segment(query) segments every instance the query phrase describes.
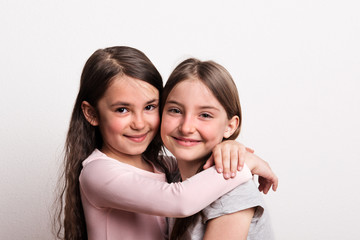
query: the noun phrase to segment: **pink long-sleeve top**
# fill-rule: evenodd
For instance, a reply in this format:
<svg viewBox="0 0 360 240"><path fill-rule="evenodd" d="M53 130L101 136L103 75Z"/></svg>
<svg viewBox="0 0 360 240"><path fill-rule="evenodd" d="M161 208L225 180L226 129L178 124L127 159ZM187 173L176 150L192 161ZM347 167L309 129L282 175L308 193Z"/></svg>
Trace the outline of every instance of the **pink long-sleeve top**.
<svg viewBox="0 0 360 240"><path fill-rule="evenodd" d="M97 149L83 162L83 168L79 178L82 203L84 209L89 240L135 239L152 240L166 239L167 226L164 216L173 217L183 217L191 215L201 210L221 196L236 187L252 178L250 170L245 166L234 179L225 180L222 175L217 173L214 167L201 172L190 178L180 183L167 183L164 174L154 169L154 173L143 170L108 157Z"/></svg>

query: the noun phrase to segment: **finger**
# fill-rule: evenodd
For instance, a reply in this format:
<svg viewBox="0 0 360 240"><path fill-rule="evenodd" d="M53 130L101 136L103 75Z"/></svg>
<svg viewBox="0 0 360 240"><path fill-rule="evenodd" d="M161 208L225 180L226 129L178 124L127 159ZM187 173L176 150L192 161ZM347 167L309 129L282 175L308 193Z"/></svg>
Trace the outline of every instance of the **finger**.
<svg viewBox="0 0 360 240"><path fill-rule="evenodd" d="M262 179L264 181L261 181L261 183L259 187L259 190L263 192L265 194L267 194L271 186L271 183L267 182L266 180Z"/></svg>
<svg viewBox="0 0 360 240"><path fill-rule="evenodd" d="M240 149L238 151L238 164L237 168L239 172L243 167L245 162L246 156L246 151L244 151Z"/></svg>
<svg viewBox="0 0 360 240"><path fill-rule="evenodd" d="M273 190L274 191L276 191L278 186L278 177L272 172L270 173L273 173L269 176L263 179L267 182L265 183L269 185L265 186L269 188L268 191L271 187Z"/></svg>
<svg viewBox="0 0 360 240"><path fill-rule="evenodd" d="M277 191L276 190L278 186L278 177L277 179L276 175L272 175L274 176L270 179L266 179L262 177L259 177L259 184L261 181L260 187L259 185L259 190L263 191L265 195L266 194L267 194L272 187L273 191Z"/></svg>
<svg viewBox="0 0 360 240"><path fill-rule="evenodd" d="M275 176L275 180L273 182L273 186L272 187L273 191L276 191L278 187L278 180L279 182L278 177Z"/></svg>
<svg viewBox="0 0 360 240"><path fill-rule="evenodd" d="M264 188L264 184L263 180L261 176L259 176L258 179L259 184L258 188L260 192L262 192Z"/></svg>
<svg viewBox="0 0 360 240"><path fill-rule="evenodd" d="M215 162L215 166L218 173L222 173L223 171L222 158L221 149L220 149L217 147L216 146L213 150L213 154L212 154L214 162Z"/></svg>
<svg viewBox="0 0 360 240"><path fill-rule="evenodd" d="M236 175L236 172L238 168L238 165L240 161L239 160L238 153L237 149L235 149L231 148L230 151L230 166L231 176L233 179Z"/></svg>
<svg viewBox="0 0 360 240"><path fill-rule="evenodd" d="M213 155L211 155L204 165L203 168L204 169L206 169L214 165L214 159Z"/></svg>
<svg viewBox="0 0 360 240"><path fill-rule="evenodd" d="M239 148L238 149L238 160L239 158L238 169L240 171L242 169L245 162L246 157L246 153L247 151L245 146L243 145Z"/></svg>
<svg viewBox="0 0 360 240"><path fill-rule="evenodd" d="M230 171L230 153L229 149L225 147L221 150L222 160L223 170L223 174L225 179L229 179L231 174Z"/></svg>
<svg viewBox="0 0 360 240"><path fill-rule="evenodd" d="M269 182L267 182L264 184L263 193L266 194L268 193L270 188L271 188L271 183Z"/></svg>
<svg viewBox="0 0 360 240"><path fill-rule="evenodd" d="M266 187L264 184L260 184L262 185L258 185L260 186L258 187L260 192L263 192L265 195L265 191L264 191Z"/></svg>
<svg viewBox="0 0 360 240"><path fill-rule="evenodd" d="M263 190L263 185L261 183L258 187L258 189L261 193Z"/></svg>

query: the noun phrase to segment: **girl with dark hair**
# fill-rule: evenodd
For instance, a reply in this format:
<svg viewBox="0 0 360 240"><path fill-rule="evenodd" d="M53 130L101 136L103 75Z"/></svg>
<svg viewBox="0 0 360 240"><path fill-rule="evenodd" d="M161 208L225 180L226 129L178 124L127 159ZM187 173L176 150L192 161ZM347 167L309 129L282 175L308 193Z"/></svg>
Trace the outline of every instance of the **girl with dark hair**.
<svg viewBox="0 0 360 240"><path fill-rule="evenodd" d="M95 51L86 62L81 76L80 87L71 118L65 146L64 186L61 191L58 221L63 222L63 227L59 228L57 234L59 238L68 239L166 239L167 227L164 216L184 217L195 213L223 194L251 178L251 174L247 166L235 177L227 181L213 168L204 171L190 180L181 183L169 184L166 180L172 174L170 170L173 165L169 158L164 157L161 150L162 145L158 130L160 122L159 109L159 101L163 86L161 76L148 58L139 50L128 47L112 47ZM256 165L264 170L258 174L265 176L277 186L276 177L266 163L259 161ZM203 181L212 188L204 188Z"/></svg>
<svg viewBox="0 0 360 240"><path fill-rule="evenodd" d="M181 176L173 181L185 180L192 177L202 170L202 168L214 147L226 139L236 139L240 132L241 120L241 108L236 86L232 78L226 69L213 61L202 62L196 59L191 58L180 63L171 74L164 88L162 103L163 108L162 113L161 135L164 145L176 157ZM198 213L186 218L170 219L171 240L184 239L273 239L271 228L261 195L253 181L249 181L227 193Z"/></svg>

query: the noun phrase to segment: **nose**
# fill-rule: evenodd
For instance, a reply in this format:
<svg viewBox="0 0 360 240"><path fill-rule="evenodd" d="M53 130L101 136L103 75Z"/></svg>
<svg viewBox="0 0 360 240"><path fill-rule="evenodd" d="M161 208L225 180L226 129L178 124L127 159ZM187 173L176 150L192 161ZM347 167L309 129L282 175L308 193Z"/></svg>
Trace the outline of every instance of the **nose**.
<svg viewBox="0 0 360 240"><path fill-rule="evenodd" d="M144 128L145 126L144 118L142 113L134 113L132 117L131 128L132 128L136 130L140 130Z"/></svg>
<svg viewBox="0 0 360 240"><path fill-rule="evenodd" d="M179 127L180 132L185 135L188 134L194 133L196 130L196 128L194 118L193 120L191 116L185 115Z"/></svg>

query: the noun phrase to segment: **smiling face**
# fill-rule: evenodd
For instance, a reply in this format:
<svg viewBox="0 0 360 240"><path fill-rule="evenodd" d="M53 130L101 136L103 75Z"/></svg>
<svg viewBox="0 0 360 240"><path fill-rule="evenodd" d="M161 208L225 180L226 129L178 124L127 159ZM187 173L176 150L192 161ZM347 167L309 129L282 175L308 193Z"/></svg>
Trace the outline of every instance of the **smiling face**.
<svg viewBox="0 0 360 240"><path fill-rule="evenodd" d="M224 108L209 89L199 79L188 79L176 84L167 97L162 115L161 136L164 144L169 151L176 157L181 165L181 161L192 162L198 162L202 161L204 157L208 156L211 152L214 146L221 142L224 137L228 138L234 131L232 123L239 120L228 119L227 114Z"/></svg>
<svg viewBox="0 0 360 240"><path fill-rule="evenodd" d="M123 75L114 79L97 105L97 111L93 110L94 112L93 116L88 117L89 122L93 125L99 127L103 140L102 152L113 158L122 160L131 157L141 157L141 155L146 149L156 134L160 123L159 112L158 108L159 104L159 94L158 90L147 82Z"/></svg>

